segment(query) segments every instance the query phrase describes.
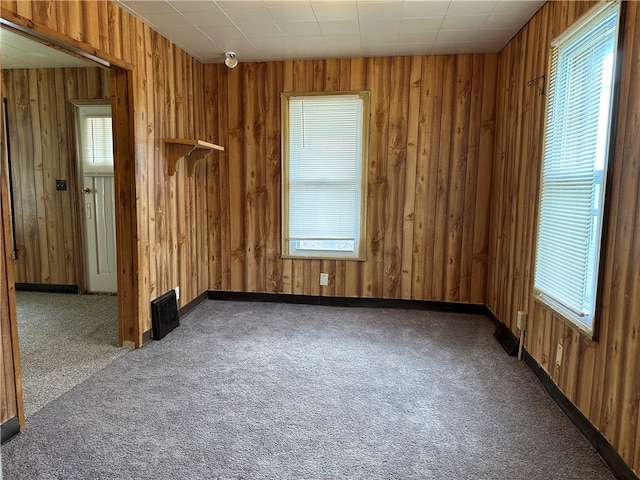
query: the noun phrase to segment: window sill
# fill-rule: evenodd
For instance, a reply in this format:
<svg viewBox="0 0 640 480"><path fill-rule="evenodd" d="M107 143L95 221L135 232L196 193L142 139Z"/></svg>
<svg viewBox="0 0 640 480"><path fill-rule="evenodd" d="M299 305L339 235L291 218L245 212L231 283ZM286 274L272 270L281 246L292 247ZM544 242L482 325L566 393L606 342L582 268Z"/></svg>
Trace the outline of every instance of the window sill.
<svg viewBox="0 0 640 480"><path fill-rule="evenodd" d="M552 300L541 294L537 294L533 293L532 296L534 300L544 308L550 310L554 318L559 320L567 326L592 342L597 342L594 326L590 329L583 325L579 324L574 320L571 317L561 306Z"/></svg>
<svg viewBox="0 0 640 480"><path fill-rule="evenodd" d="M346 261L354 261L363 262L367 260L366 257L340 256L321 255L317 256L307 255L298 255L285 254L281 255L281 259L304 260L323 260Z"/></svg>

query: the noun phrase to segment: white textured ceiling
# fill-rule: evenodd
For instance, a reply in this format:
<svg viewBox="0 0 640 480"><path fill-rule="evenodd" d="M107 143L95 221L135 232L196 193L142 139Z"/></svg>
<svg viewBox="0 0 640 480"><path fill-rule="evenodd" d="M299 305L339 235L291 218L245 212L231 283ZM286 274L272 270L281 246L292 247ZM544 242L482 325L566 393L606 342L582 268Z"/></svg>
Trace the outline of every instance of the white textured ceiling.
<svg viewBox="0 0 640 480"><path fill-rule="evenodd" d="M94 64L64 53L58 50L29 39L21 35L11 32L5 28L0 31L0 54L2 58L2 69L31 68L81 67L94 66Z"/></svg>
<svg viewBox="0 0 640 480"><path fill-rule="evenodd" d="M204 63L222 63L226 51L235 51L240 61L267 61L296 59L468 53L498 53L545 2L541 0L484 1L384 0L287 0L282 1L218 0L115 0L119 4Z"/></svg>

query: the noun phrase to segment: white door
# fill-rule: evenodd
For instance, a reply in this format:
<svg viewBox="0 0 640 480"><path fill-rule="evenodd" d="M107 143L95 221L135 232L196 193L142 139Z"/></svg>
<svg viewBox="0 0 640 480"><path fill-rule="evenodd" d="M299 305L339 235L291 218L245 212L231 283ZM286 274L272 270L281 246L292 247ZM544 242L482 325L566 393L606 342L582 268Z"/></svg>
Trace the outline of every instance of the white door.
<svg viewBox="0 0 640 480"><path fill-rule="evenodd" d="M116 260L114 186L112 126L110 105L83 105L77 107L79 168L82 190L81 204L84 221L85 259L87 290L93 292L117 292Z"/></svg>

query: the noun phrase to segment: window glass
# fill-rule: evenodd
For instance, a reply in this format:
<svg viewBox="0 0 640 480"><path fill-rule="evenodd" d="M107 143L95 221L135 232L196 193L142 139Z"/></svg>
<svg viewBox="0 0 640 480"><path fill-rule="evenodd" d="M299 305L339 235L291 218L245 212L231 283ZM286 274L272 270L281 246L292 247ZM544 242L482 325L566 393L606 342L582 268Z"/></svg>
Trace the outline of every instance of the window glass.
<svg viewBox="0 0 640 480"><path fill-rule="evenodd" d="M611 2L600 6L552 43L547 110L543 151L543 161L538 223L534 293L538 299L586 332L593 333L596 298L606 174L611 134L612 105L620 8L619 2Z"/></svg>
<svg viewBox="0 0 640 480"><path fill-rule="evenodd" d="M284 256L331 258L343 258L364 259L365 170L367 146L363 139L368 138L368 92L358 93L311 95L283 94L283 116L285 123L283 142L283 250Z"/></svg>

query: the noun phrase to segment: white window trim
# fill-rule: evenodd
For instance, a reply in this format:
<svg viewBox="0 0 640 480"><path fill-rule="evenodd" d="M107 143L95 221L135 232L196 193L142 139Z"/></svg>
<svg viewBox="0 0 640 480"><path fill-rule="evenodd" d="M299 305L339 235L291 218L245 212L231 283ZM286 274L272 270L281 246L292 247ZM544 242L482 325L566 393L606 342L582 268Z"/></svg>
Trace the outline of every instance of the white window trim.
<svg viewBox="0 0 640 480"><path fill-rule="evenodd" d="M321 259L366 261L367 183L370 122L370 91L342 91L340 92L289 92L281 94L282 142L282 242L282 258L299 259ZM300 249L290 248L291 240L289 236L289 206L290 172L289 100L297 97L328 96L337 96L340 95L358 95L362 101L362 126L360 156L360 173L359 207L360 211L358 232L355 251L343 252L336 250L326 250Z"/></svg>

